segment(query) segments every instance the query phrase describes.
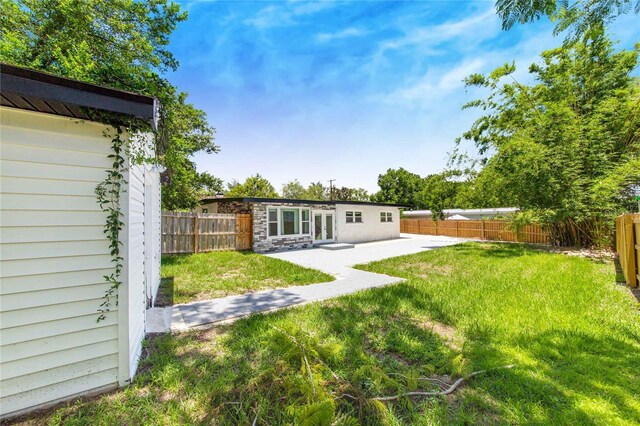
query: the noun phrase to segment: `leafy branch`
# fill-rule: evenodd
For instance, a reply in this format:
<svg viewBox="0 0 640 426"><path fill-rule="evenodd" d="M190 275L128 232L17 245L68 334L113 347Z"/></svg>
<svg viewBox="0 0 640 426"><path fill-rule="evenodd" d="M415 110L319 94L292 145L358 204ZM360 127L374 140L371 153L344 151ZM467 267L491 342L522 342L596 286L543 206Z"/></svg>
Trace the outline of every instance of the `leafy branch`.
<svg viewBox="0 0 640 426"><path fill-rule="evenodd" d="M273 330L286 339L277 341L278 348L294 359L300 359L301 372L308 375L309 386L298 384L293 394L301 393L306 401L303 405L291 404L287 409L288 414L295 417L297 424L315 425L320 424L359 424L355 418L345 412L339 412L337 404L341 401L351 401L352 407L356 409L361 421L372 416L381 420L388 418L390 408L385 403L399 400L404 401L410 397L436 397L448 395L455 391L465 382L474 377L497 370L514 368L514 364L483 370L475 371L459 378L452 382L435 377L420 377L416 371L411 371L407 374L389 373L376 369L379 379L392 388L397 388L396 395L380 396L372 396L372 387L365 389L336 374L323 359L322 354L335 354L335 348L321 346L316 338L299 330L289 332L272 325ZM320 373L328 371L335 381L337 388L332 391L322 387L322 383L326 383L326 378L314 377L312 370ZM421 390L419 382L424 382L432 386L432 390ZM397 376L403 378L402 382L393 380L389 376Z"/></svg>

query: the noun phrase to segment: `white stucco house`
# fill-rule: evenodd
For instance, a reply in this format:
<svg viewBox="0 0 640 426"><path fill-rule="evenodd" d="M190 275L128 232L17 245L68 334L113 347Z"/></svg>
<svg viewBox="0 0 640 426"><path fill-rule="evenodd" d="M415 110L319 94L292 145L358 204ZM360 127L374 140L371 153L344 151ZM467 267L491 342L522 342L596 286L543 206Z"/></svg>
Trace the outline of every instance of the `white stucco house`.
<svg viewBox="0 0 640 426"><path fill-rule="evenodd" d="M200 205L194 210L198 213L251 213L253 220L253 251L260 253L281 250L308 248L317 245L333 243L345 243L349 244L392 239L400 237L400 209L406 206L371 202L302 200L289 199L247 198L210 198L202 200Z"/></svg>
<svg viewBox="0 0 640 426"><path fill-rule="evenodd" d="M158 171L147 165L130 166L126 175L127 184L121 198L124 228L121 234L123 265L117 305L98 323L99 307L109 286L103 277L114 271L108 241L103 232L106 216L96 201L95 186L103 180L112 163L111 140L103 135L108 126L90 120L90 111L103 111L147 121L154 127L157 105L153 98L84 83L22 68L0 64L0 342L0 418L9 417L75 397L99 392L127 384L136 372L146 325L146 307L155 297L160 281L160 191Z"/></svg>

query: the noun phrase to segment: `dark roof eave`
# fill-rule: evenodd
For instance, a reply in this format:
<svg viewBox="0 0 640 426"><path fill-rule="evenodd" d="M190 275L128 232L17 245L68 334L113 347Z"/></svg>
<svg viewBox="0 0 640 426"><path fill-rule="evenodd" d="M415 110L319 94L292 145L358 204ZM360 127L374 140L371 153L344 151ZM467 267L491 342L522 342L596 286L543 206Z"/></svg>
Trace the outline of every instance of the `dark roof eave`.
<svg viewBox="0 0 640 426"><path fill-rule="evenodd" d="M43 100L106 111L136 117L148 122L155 131L157 127L157 114L159 105L155 98L61 77L47 73L0 63L1 86L0 90L1 94L10 94L28 98L31 97Z"/></svg>
<svg viewBox="0 0 640 426"><path fill-rule="evenodd" d="M223 198L207 198L199 200L201 205L222 202L232 202L255 203L267 203L272 202L281 203L304 204L339 204L362 205L384 206L402 208L409 208L410 206L395 204L374 202L358 201L339 201L317 200L288 199L280 198L240 197L226 198L222 197Z"/></svg>

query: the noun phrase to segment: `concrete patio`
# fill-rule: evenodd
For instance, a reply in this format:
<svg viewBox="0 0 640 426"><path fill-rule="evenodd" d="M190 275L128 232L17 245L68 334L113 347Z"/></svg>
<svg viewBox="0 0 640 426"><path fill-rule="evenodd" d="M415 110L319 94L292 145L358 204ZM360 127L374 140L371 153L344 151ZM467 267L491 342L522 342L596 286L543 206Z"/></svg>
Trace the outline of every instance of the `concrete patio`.
<svg viewBox="0 0 640 426"><path fill-rule="evenodd" d="M152 308L147 311L148 332L184 331L189 329L204 327L222 321L226 321L256 313L275 310L340 296L363 290L401 282L400 278L353 269L352 266L388 258L444 247L466 241L465 239L436 236L401 234L401 238L385 241L357 244L353 248L335 251L318 248L274 253L267 255L303 266L320 270L335 276L337 281L277 289L184 304L163 308Z"/></svg>

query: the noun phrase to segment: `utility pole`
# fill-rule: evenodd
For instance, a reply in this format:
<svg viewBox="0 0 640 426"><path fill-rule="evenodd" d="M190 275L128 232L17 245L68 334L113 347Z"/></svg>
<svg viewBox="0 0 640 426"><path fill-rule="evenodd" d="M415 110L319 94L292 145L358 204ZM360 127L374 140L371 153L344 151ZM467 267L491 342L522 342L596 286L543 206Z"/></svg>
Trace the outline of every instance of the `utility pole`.
<svg viewBox="0 0 640 426"><path fill-rule="evenodd" d="M333 183L337 179L331 179L328 181L330 185L329 190L330 188L329 198L330 196L330 201L333 201L334 198Z"/></svg>

